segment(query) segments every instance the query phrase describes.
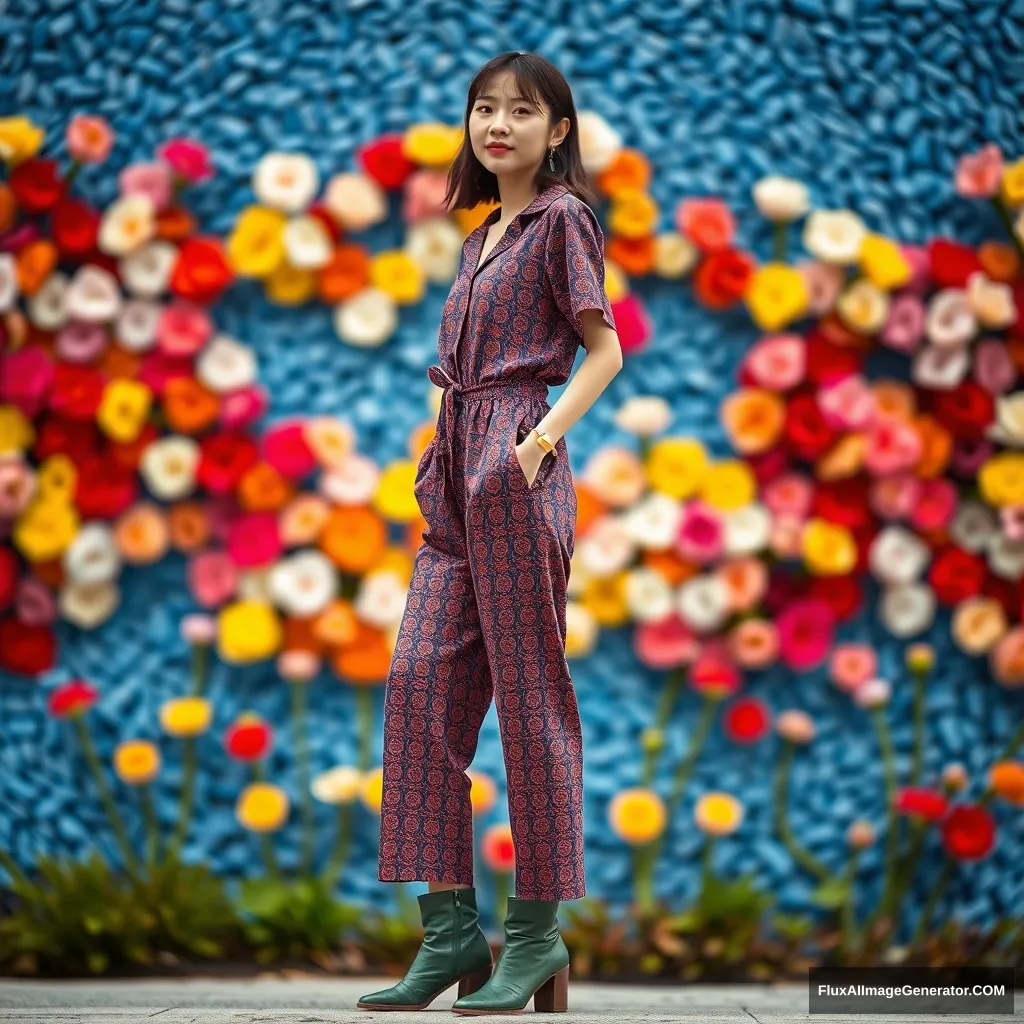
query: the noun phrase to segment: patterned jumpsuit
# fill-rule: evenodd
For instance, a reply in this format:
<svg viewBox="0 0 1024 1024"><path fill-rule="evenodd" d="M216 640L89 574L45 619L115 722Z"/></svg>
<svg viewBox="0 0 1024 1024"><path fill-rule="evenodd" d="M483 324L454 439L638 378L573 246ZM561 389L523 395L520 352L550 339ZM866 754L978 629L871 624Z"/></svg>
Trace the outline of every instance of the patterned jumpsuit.
<svg viewBox="0 0 1024 1024"><path fill-rule="evenodd" d="M436 433L419 461L414 489L425 523L385 690L382 800L378 876L381 881L420 880L473 884L473 827L468 768L475 754L481 725L495 696L506 772L510 821L515 851L515 893L521 898L569 900L584 896L582 741L577 701L565 657L566 592L574 541L577 501L564 437L543 460L530 486L513 449L549 409L547 388L567 381L582 337L581 310L600 309L608 326L615 324L604 288L603 231L590 208L558 183L542 190L516 218L477 268L487 228L501 216L497 208L464 241L461 267L444 308L438 343L438 362L427 375L444 389Z"/></svg>

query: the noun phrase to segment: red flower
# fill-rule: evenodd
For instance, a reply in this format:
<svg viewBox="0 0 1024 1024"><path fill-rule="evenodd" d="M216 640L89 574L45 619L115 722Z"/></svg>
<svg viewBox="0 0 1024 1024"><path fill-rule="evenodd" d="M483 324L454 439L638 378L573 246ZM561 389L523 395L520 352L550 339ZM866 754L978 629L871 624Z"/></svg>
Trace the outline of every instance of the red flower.
<svg viewBox="0 0 1024 1024"><path fill-rule="evenodd" d="M959 860L979 860L987 856L992 850L995 840L995 822L989 811L981 805L964 805L955 806L942 823L942 838L947 854Z"/></svg>
<svg viewBox="0 0 1024 1024"><path fill-rule="evenodd" d="M10 616L0 621L0 668L15 674L35 677L53 668L56 663L56 641L52 629L47 625L30 626Z"/></svg>
<svg viewBox="0 0 1024 1024"><path fill-rule="evenodd" d="M49 398L49 407L57 414L71 420L93 420L99 407L106 383L104 375L97 370L84 366L66 363L58 363L55 373L51 392Z"/></svg>
<svg viewBox="0 0 1024 1024"><path fill-rule="evenodd" d="M138 497L138 485L133 470L122 466L108 457L95 455L87 458L79 466L75 502L82 519L112 519L130 507Z"/></svg>
<svg viewBox="0 0 1024 1024"><path fill-rule="evenodd" d="M186 240L180 249L170 283L170 290L182 298L201 304L207 305L216 301L227 286L233 282L234 275L225 255L222 242L216 237L203 238L194 237Z"/></svg>
<svg viewBox="0 0 1024 1024"><path fill-rule="evenodd" d="M157 395L163 395L169 382L174 379L194 377L193 357L170 356L158 349L146 353L136 379L145 384Z"/></svg>
<svg viewBox="0 0 1024 1024"><path fill-rule="evenodd" d="M946 813L948 807L946 797L940 792L924 787L903 787L897 791L894 801L894 808L897 813L915 816L930 822L940 821Z"/></svg>
<svg viewBox="0 0 1024 1024"><path fill-rule="evenodd" d="M1014 582L1002 578L989 571L982 588L982 595L998 600L1010 620L1016 622L1024 619L1024 593L1021 582Z"/></svg>
<svg viewBox="0 0 1024 1024"><path fill-rule="evenodd" d="M984 269L973 247L942 238L935 238L930 241L928 248L931 267L931 276L939 288L965 288L970 275Z"/></svg>
<svg viewBox="0 0 1024 1024"><path fill-rule="evenodd" d="M874 525L874 518L869 501L869 489L862 478L854 477L845 480L822 482L815 489L812 500L812 515L846 527L856 533Z"/></svg>
<svg viewBox="0 0 1024 1024"><path fill-rule="evenodd" d="M79 717L90 709L98 698L98 691L84 680L76 679L56 688L49 695L47 703L49 713L54 717L59 718Z"/></svg>
<svg viewBox="0 0 1024 1024"><path fill-rule="evenodd" d="M846 622L855 616L861 609L863 602L863 591L860 577L854 573L846 576L830 577L815 576L809 579L806 586L806 596L824 601L830 607L837 622Z"/></svg>
<svg viewBox="0 0 1024 1024"><path fill-rule="evenodd" d="M54 365L48 354L37 346L26 346L17 351L5 353L0 359L0 403L16 405L26 417L33 418L39 413L53 381Z"/></svg>
<svg viewBox="0 0 1024 1024"><path fill-rule="evenodd" d="M111 457L121 466L127 469L136 470L147 447L161 436L161 431L152 423L146 422L136 440L129 442L111 442L108 447Z"/></svg>
<svg viewBox="0 0 1024 1024"><path fill-rule="evenodd" d="M0 545L0 609L4 609L10 604L17 586L20 573L18 561L10 547Z"/></svg>
<svg viewBox="0 0 1024 1024"><path fill-rule="evenodd" d="M707 255L700 264L694 276L694 285L698 299L706 308L719 310L729 308L741 298L755 270L754 260L747 254L735 249L726 248Z"/></svg>
<svg viewBox="0 0 1024 1024"><path fill-rule="evenodd" d="M806 365L805 376L807 381L818 386L830 386L862 370L863 355L854 348L832 344L821 330L815 330L808 334L806 341Z"/></svg>
<svg viewBox="0 0 1024 1024"><path fill-rule="evenodd" d="M248 437L239 433L223 432L209 435L200 442L200 459L197 471L197 482L210 493L219 495L228 494L236 488L246 471L259 460L257 445Z"/></svg>
<svg viewBox="0 0 1024 1024"><path fill-rule="evenodd" d="M991 394L974 381L967 380L954 389L935 393L931 402L931 410L936 419L955 437L976 440L983 438L988 427L994 420L994 400Z"/></svg>
<svg viewBox="0 0 1024 1024"><path fill-rule="evenodd" d="M764 737L769 730L771 719L770 712L765 702L757 697L740 697L731 703L725 710L723 721L723 728L728 738L736 743L752 744Z"/></svg>
<svg viewBox="0 0 1024 1024"><path fill-rule="evenodd" d="M320 221L333 242L338 243L341 239L343 232L341 227L321 200L313 202L306 211L307 215Z"/></svg>
<svg viewBox="0 0 1024 1024"><path fill-rule="evenodd" d="M37 158L31 158L17 165L10 173L9 184L19 207L30 215L37 216L53 209L65 193L66 185L60 178L58 162L52 160Z"/></svg>
<svg viewBox="0 0 1024 1024"><path fill-rule="evenodd" d="M92 251L97 240L101 218L100 213L78 198L65 198L58 203L51 216L51 230L54 242L64 257L84 257Z"/></svg>
<svg viewBox="0 0 1024 1024"><path fill-rule="evenodd" d="M98 452L99 433L96 425L91 422L78 422L55 415L49 415L42 421L33 449L33 454L37 460L42 461L52 455L59 453L66 454L77 466Z"/></svg>
<svg viewBox="0 0 1024 1024"><path fill-rule="evenodd" d="M316 470L318 464L315 453L306 439L305 429L302 422L289 422L278 424L268 429L262 436L261 443L264 460L286 478L292 480L300 480Z"/></svg>
<svg viewBox="0 0 1024 1024"><path fill-rule="evenodd" d="M374 179L383 189L395 189L401 186L416 169L416 165L405 156L403 150L404 143L402 134L395 133L381 136L357 149L356 157L367 175Z"/></svg>
<svg viewBox="0 0 1024 1024"><path fill-rule="evenodd" d="M705 696L722 699L732 695L738 691L742 682L741 673L725 652L723 647L708 642L690 667L689 678L692 689Z"/></svg>
<svg viewBox="0 0 1024 1024"><path fill-rule="evenodd" d="M270 726L255 713L247 713L239 716L236 722L225 731L224 742L227 753L233 758L243 761L253 761L264 757L270 749L273 736Z"/></svg>
<svg viewBox="0 0 1024 1024"><path fill-rule="evenodd" d="M813 462L831 448L840 435L828 425L815 396L805 393L801 393L793 396L787 406L784 433L785 445L792 454L806 462Z"/></svg>
<svg viewBox="0 0 1024 1024"><path fill-rule="evenodd" d="M749 456L745 459L755 476L760 487L764 486L770 481L786 472L789 468L789 463L786 451L781 447L777 447L766 452Z"/></svg>
<svg viewBox="0 0 1024 1024"><path fill-rule="evenodd" d="M986 569L984 560L953 545L948 545L937 553L929 569L928 578L939 602L946 605L956 605L970 597L977 596L981 591L986 579Z"/></svg>

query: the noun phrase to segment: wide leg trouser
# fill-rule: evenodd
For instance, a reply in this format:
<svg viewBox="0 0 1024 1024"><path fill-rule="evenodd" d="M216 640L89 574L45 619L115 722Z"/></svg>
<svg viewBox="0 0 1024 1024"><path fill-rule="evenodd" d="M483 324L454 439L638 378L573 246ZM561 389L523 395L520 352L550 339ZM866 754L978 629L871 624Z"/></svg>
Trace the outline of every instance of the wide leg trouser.
<svg viewBox="0 0 1024 1024"><path fill-rule="evenodd" d="M509 816L515 849L515 894L521 898L570 900L584 896L582 741L577 701L565 657L566 589L574 540L576 499L563 438L554 454L545 456L533 484L528 485L513 448L550 407L535 382L446 386L438 432L421 459L414 488L427 526L419 549L386 685L383 748L383 783L378 876L382 881L419 880L474 884L473 826L468 769L476 751L481 723L495 697L507 780Z"/></svg>

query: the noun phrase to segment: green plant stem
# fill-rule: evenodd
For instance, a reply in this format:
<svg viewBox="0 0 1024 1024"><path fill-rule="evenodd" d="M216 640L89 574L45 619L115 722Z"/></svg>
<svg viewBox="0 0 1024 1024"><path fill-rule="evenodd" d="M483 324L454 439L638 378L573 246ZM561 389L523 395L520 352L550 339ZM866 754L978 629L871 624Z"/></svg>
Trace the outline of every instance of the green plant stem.
<svg viewBox="0 0 1024 1024"><path fill-rule="evenodd" d="M856 909L854 899L854 882L860 853L860 849L852 849L845 875L846 891L841 910L841 950L845 952L850 949L856 930Z"/></svg>
<svg viewBox="0 0 1024 1024"><path fill-rule="evenodd" d="M369 687L362 685L356 688L357 716L359 747L359 761L358 766L362 772L369 771L371 759L371 745L373 737L373 695Z"/></svg>
<svg viewBox="0 0 1024 1024"><path fill-rule="evenodd" d="M661 693L653 727L663 733L672 713L681 687L685 677L685 670L681 667L677 667L668 673ZM642 785L649 787L653 780L657 764L662 748L645 750L645 761L642 774Z"/></svg>
<svg viewBox="0 0 1024 1024"><path fill-rule="evenodd" d="M700 889L701 895L706 893L713 874L713 853L715 841L715 837L709 835L706 839L702 850L701 867L701 884Z"/></svg>
<svg viewBox="0 0 1024 1024"><path fill-rule="evenodd" d="M992 197L992 204L999 218L1003 224L1018 255L1022 262L1024 262L1024 244L1016 233L1013 220L1001 197L997 195Z"/></svg>
<svg viewBox="0 0 1024 1024"><path fill-rule="evenodd" d="M775 831L784 846L796 862L805 870L823 880L830 878L829 869L798 843L789 825L787 814L789 779L789 772L795 749L791 742L785 740L776 767L774 794L773 822Z"/></svg>
<svg viewBox="0 0 1024 1024"><path fill-rule="evenodd" d="M632 848L634 887L634 901L641 915L646 916L653 914L655 907L655 898L653 880L653 869L657 854L657 840Z"/></svg>
<svg viewBox="0 0 1024 1024"><path fill-rule="evenodd" d="M334 849L322 876L325 883L331 887L335 886L349 853L352 828L352 817L354 809L354 803L350 801L339 805L338 812L338 826Z"/></svg>
<svg viewBox="0 0 1024 1024"><path fill-rule="evenodd" d="M920 859L927 832L928 823L919 819L914 819L911 825L911 836L909 849L897 872L892 895L892 912L894 916L893 928L894 932L898 928L901 915L902 905Z"/></svg>
<svg viewBox="0 0 1024 1024"><path fill-rule="evenodd" d="M936 907L950 881L955 863L951 858L947 858L942 870L938 875L919 918L912 942L913 947L919 946L928 930Z"/></svg>
<svg viewBox="0 0 1024 1024"><path fill-rule="evenodd" d="M147 835L145 861L152 866L158 863L159 855L159 828L151 791L149 785L141 785L139 789L139 797L145 823Z"/></svg>
<svg viewBox="0 0 1024 1024"><path fill-rule="evenodd" d="M785 262L787 244L787 233L788 223L785 221L776 221L774 226L773 245L773 260L776 262Z"/></svg>
<svg viewBox="0 0 1024 1024"><path fill-rule="evenodd" d="M280 878L280 869L274 851L271 834L263 831L260 835L261 854L268 876L275 879ZM259 760L253 760L251 764L251 774L253 783L259 783L264 781L265 775L263 765Z"/></svg>
<svg viewBox="0 0 1024 1024"><path fill-rule="evenodd" d="M182 787L180 798L178 821L168 848L168 859L174 858L178 855L187 837L194 801L195 781L197 765L197 738L192 736L183 738L183 751L184 769Z"/></svg>
<svg viewBox="0 0 1024 1024"><path fill-rule="evenodd" d="M194 696L202 696L205 691L209 659L210 646L206 644L194 644L192 652L192 683Z"/></svg>
<svg viewBox="0 0 1024 1024"><path fill-rule="evenodd" d="M914 710L913 733L913 754L911 780L911 785L919 786L923 771L926 721L926 693L925 686L927 679L927 672L914 672Z"/></svg>
<svg viewBox="0 0 1024 1024"><path fill-rule="evenodd" d="M103 804L110 821L124 861L125 867L130 876L136 876L138 871L137 858L129 842L123 820L118 811L111 792L103 773L100 761L84 718L78 717L73 721L85 757L92 773Z"/></svg>
<svg viewBox="0 0 1024 1024"><path fill-rule="evenodd" d="M314 829L312 795L310 781L309 755L306 728L307 684L302 682L291 682L292 717L297 768L301 798L302 838L302 872L308 876L312 875L314 855Z"/></svg>
<svg viewBox="0 0 1024 1024"><path fill-rule="evenodd" d="M877 732L882 758L885 786L887 813L887 836L885 858L884 880L879 903L875 916L891 914L897 862L898 835L895 803L896 787L895 760L891 738L883 708L874 708L871 713Z"/></svg>

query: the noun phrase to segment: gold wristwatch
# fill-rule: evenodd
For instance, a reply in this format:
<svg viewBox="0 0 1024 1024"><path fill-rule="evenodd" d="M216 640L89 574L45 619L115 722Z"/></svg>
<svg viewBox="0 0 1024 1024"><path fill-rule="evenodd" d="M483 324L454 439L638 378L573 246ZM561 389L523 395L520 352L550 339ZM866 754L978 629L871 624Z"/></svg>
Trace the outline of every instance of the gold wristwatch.
<svg viewBox="0 0 1024 1024"><path fill-rule="evenodd" d="M538 444L543 448L546 453L550 453L554 450L555 446L550 437L546 432L542 433L535 427L530 430L535 437Z"/></svg>

